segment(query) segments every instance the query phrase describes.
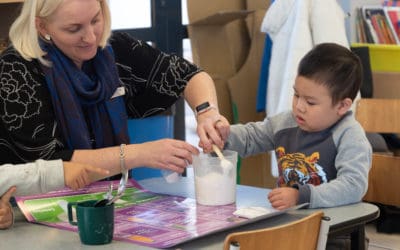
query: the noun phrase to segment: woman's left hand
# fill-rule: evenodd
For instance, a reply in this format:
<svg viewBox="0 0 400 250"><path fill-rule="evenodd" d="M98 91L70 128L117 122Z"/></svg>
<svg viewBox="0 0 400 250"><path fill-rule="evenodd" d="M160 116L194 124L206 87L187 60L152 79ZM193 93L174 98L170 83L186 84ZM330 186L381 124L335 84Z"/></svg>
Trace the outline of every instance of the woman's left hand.
<svg viewBox="0 0 400 250"><path fill-rule="evenodd" d="M201 147L205 153L212 152L212 144L216 144L219 148L223 149L225 142L228 137L230 130L230 125L228 121L224 116L220 115L218 111L213 109L203 113L199 114L196 118L197 118L197 133L200 139L199 143L199 147Z"/></svg>

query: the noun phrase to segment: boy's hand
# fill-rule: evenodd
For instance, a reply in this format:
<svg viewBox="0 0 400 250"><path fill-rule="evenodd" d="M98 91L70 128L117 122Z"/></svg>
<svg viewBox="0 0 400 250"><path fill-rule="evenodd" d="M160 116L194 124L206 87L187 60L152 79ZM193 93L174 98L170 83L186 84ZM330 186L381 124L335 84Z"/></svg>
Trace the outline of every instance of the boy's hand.
<svg viewBox="0 0 400 250"><path fill-rule="evenodd" d="M268 194L268 198L273 208L280 210L286 209L296 205L298 201L299 192L297 189L289 187L281 187L283 188L278 188L274 189Z"/></svg>
<svg viewBox="0 0 400 250"><path fill-rule="evenodd" d="M109 171L105 169L94 167L90 165L80 163L72 162L63 162L64 172L64 180L65 186L69 187L74 190L82 188L88 185L94 181L108 176L109 175Z"/></svg>
<svg viewBox="0 0 400 250"><path fill-rule="evenodd" d="M12 207L9 201L13 194L16 190L16 186L14 186L10 188L1 196L0 201L0 229L6 229L10 227L13 223L13 214Z"/></svg>

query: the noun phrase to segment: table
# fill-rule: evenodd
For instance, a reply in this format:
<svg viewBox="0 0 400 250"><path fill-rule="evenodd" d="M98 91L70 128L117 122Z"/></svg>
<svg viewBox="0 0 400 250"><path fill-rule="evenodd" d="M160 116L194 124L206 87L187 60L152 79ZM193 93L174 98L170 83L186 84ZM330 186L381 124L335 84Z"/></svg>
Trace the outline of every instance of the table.
<svg viewBox="0 0 400 250"><path fill-rule="evenodd" d="M112 244L96 246L89 246L80 244L78 233L58 229L26 222L22 214L16 208L16 220L13 228L9 230L0 231L0 249L28 249L32 250L39 249L84 249L116 249L121 250L134 248L139 250L151 248L119 241L113 241ZM333 236L351 233L353 249L363 249L365 236L364 225L379 216L379 209L374 205L367 203L359 203L351 205L326 209L322 209L326 215L332 219L329 222L330 229L328 235ZM188 242L176 246L177 249L202 249L209 250L222 249L224 239L230 232L257 229L274 226L290 222L298 219L319 209L303 209L293 211L253 223L236 228L210 235ZM193 198L195 194L194 189L193 179L189 178L182 178L179 182L170 184L166 183L162 178L153 178L144 180L139 182L144 188L154 192L177 195ZM268 189L239 185L237 187L237 207L254 206L269 206L266 198L269 191Z"/></svg>

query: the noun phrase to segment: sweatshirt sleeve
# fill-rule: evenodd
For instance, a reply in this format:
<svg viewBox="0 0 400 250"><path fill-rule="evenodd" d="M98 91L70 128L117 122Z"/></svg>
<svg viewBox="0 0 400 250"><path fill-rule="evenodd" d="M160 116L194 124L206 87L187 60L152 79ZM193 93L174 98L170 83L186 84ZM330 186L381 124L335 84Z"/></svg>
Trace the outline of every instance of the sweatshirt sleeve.
<svg viewBox="0 0 400 250"><path fill-rule="evenodd" d="M15 195L17 196L44 193L64 187L64 177L63 164L62 160L53 160L49 161L41 160L34 161L36 162L15 165L11 164L5 164L0 166L0 196L12 186L16 186L17 188Z"/></svg>
<svg viewBox="0 0 400 250"><path fill-rule="evenodd" d="M296 125L293 119L292 113L290 111L286 112L283 112L277 115L270 117L266 117L263 121L253 122L249 122L245 124L239 124L231 125L230 129L230 133L225 145L226 149L237 151L241 157L245 157L273 150L275 149L275 141L274 136L279 131Z"/></svg>
<svg viewBox="0 0 400 250"><path fill-rule="evenodd" d="M331 207L344 205L354 203L361 201L367 190L368 186L368 175L372 160L372 150L370 145L361 126L358 124L345 129L339 128L334 133L334 140L337 145L337 149L338 151L335 162L335 166L337 170L337 176L329 182L318 186L308 185L310 192L310 208L327 207Z"/></svg>

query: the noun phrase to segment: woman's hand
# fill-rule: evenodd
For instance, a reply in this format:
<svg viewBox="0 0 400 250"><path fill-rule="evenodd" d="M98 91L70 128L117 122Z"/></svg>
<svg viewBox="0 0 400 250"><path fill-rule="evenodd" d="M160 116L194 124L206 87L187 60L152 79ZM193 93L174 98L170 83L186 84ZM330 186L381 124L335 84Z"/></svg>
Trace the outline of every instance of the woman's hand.
<svg viewBox="0 0 400 250"><path fill-rule="evenodd" d="M207 153L212 151L212 144L215 144L222 149L229 134L229 123L227 119L219 113L218 108L217 94L214 82L210 75L203 71L201 71L193 76L189 81L185 89L184 94L186 100L192 109L195 110L202 105L208 103L209 106L203 107L202 111L197 110L198 114L196 115L197 125L197 133L200 139L199 146Z"/></svg>
<svg viewBox="0 0 400 250"><path fill-rule="evenodd" d="M182 173L187 166L188 165L192 164L192 155L196 155L199 154L199 150L195 147L184 141L173 139L160 139L162 140L153 141L139 144L135 144L137 148L137 156L139 163L135 164L137 166L146 166L163 169L168 169L180 173ZM127 151L127 158L129 154Z"/></svg>
<svg viewBox="0 0 400 250"><path fill-rule="evenodd" d="M209 110L208 112L202 113L197 116L197 133L200 139L199 143L199 147L201 147L204 152L208 153L212 151L212 144L216 144L219 148L223 149L225 141L228 137L230 130L230 125L228 121L224 116L220 115L217 110Z"/></svg>
<svg viewBox="0 0 400 250"><path fill-rule="evenodd" d="M11 187L1 196L0 201L0 229L6 229L10 227L13 223L13 212L12 207L9 200L17 189L14 185L13 187Z"/></svg>

